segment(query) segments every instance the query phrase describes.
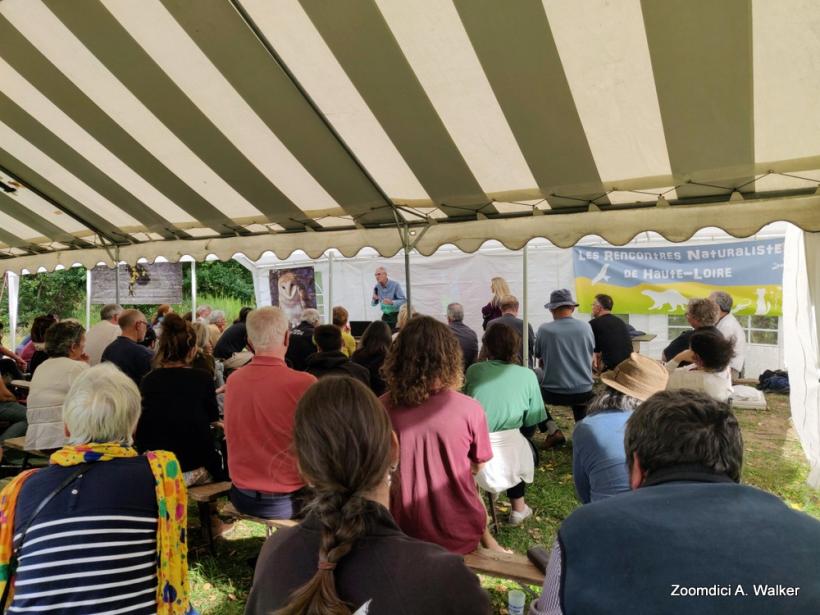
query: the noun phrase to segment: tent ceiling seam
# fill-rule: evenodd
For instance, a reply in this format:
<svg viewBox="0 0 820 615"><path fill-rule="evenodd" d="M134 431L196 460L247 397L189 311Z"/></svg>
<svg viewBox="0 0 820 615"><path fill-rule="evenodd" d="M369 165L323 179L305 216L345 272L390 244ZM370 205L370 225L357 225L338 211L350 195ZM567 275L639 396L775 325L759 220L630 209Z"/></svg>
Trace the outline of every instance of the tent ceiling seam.
<svg viewBox="0 0 820 615"><path fill-rule="evenodd" d="M253 34L292 83L304 100L311 108L333 137L368 181L389 206L395 211L396 205L366 168L328 119L317 104L302 85L244 7L241 0L229 0L233 6Z"/></svg>

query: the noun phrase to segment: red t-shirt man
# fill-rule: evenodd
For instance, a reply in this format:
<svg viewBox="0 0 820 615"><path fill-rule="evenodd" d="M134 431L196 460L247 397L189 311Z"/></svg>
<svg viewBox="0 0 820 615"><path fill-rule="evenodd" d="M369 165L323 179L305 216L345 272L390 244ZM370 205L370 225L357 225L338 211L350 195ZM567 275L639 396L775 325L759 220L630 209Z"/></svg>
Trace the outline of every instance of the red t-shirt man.
<svg viewBox="0 0 820 615"><path fill-rule="evenodd" d="M278 308L265 307L250 313L247 322L249 341L252 346L254 333L265 326L285 328L267 352L258 352L251 362L231 375L228 381L225 400L225 433L228 451L228 465L233 485L230 495L231 501L238 510L246 514L266 518L291 518L298 510L298 503L294 504L292 497L306 486L299 473L292 449L294 416L297 404L304 393L317 380L314 376L288 368L283 359L287 344L287 319Z"/></svg>
<svg viewBox="0 0 820 615"><path fill-rule="evenodd" d="M409 536L438 544L454 553L465 554L477 549L486 526L486 512L479 498L471 465L485 463L493 457L485 413L480 404L472 398L451 390L445 390L431 396L418 407L392 406L387 395L381 398L387 409L400 444L400 461L391 494L391 512L397 524Z"/></svg>

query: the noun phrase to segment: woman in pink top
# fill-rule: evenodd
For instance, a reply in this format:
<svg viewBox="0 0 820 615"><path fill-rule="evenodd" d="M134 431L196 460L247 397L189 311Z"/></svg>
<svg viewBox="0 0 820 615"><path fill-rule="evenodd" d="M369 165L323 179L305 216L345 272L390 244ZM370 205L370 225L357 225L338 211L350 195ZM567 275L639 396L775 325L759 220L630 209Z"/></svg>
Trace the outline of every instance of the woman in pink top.
<svg viewBox="0 0 820 615"><path fill-rule="evenodd" d="M486 513L477 491L474 476L493 455L485 415L479 403L456 391L462 384L461 350L458 342L447 326L430 317L422 316L409 321L395 340L383 366L388 392L382 397L400 444L399 468L391 491L391 512L400 528L410 536L438 544L455 553L466 554L476 549L480 542L486 547L502 550L486 529Z"/></svg>

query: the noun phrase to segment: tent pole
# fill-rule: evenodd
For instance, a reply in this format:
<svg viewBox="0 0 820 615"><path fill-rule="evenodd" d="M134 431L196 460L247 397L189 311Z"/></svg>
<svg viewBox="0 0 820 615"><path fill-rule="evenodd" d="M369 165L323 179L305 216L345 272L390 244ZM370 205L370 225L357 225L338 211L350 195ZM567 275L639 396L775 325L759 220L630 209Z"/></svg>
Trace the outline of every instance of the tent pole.
<svg viewBox="0 0 820 615"><path fill-rule="evenodd" d="M328 270L327 293L327 322L332 322L333 294L333 271L334 255L332 250L328 252Z"/></svg>
<svg viewBox="0 0 820 615"><path fill-rule="evenodd" d="M118 258L114 265L115 269L115 303L120 305L120 276L119 263Z"/></svg>
<svg viewBox="0 0 820 615"><path fill-rule="evenodd" d="M10 271L7 272L8 286L9 327L10 331L10 344L9 348L13 351L15 350L17 343L18 306L19 296L19 275Z"/></svg>
<svg viewBox="0 0 820 615"><path fill-rule="evenodd" d="M91 311L91 304L92 282L92 270L87 268L86 271L86 305L85 303L86 316L85 320L86 324L86 330L90 329Z"/></svg>
<svg viewBox="0 0 820 615"><path fill-rule="evenodd" d="M408 319L412 313L411 284L410 259L410 251L411 247L409 241L409 230L407 226L404 227L404 256L405 266L407 310Z"/></svg>
<svg viewBox="0 0 820 615"><path fill-rule="evenodd" d="M529 340L528 303L528 245L525 244L522 251L523 294L522 315L523 320L522 341L522 364L531 367L533 366L529 364Z"/></svg>
<svg viewBox="0 0 820 615"><path fill-rule="evenodd" d="M197 298L196 264L194 259L191 263L191 297L192 305L191 309L192 315L192 322L196 322Z"/></svg>

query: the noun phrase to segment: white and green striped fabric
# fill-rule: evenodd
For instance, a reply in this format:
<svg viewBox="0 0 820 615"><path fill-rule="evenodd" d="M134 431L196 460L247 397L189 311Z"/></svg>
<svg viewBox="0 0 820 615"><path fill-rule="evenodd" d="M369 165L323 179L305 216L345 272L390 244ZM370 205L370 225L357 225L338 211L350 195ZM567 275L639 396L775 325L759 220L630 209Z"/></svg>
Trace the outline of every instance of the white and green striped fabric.
<svg viewBox="0 0 820 615"><path fill-rule="evenodd" d="M813 0L412 0L1 0L0 17L0 269L17 271L143 258L245 254L254 259L267 249L284 258L298 248L315 257L333 246L349 256L368 245L389 256L404 246L396 224L416 226L417 250L426 255L447 242L471 252L492 237L515 249L539 235L565 247L590 234L620 245L648 229L680 242L707 225L744 237L775 220L788 220L810 231L820 231L820 3Z"/></svg>

